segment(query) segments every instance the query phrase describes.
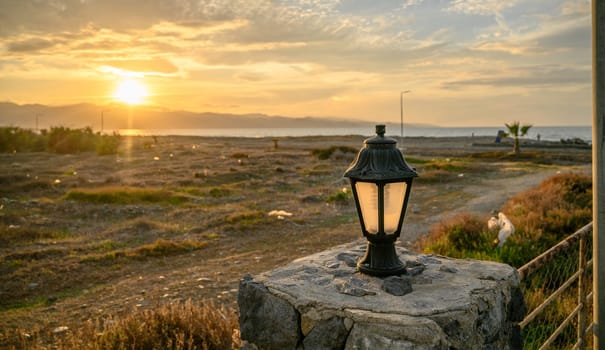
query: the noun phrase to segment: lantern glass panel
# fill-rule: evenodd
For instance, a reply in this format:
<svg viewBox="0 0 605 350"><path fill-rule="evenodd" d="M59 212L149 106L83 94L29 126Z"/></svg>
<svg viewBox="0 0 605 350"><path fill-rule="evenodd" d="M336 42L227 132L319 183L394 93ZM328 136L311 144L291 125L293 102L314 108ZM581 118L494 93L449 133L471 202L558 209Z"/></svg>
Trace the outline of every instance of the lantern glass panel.
<svg viewBox="0 0 605 350"><path fill-rule="evenodd" d="M393 183L389 183L384 186L384 233L395 233L399 225L400 218L402 214L402 210L407 183L403 182L397 182Z"/></svg>
<svg viewBox="0 0 605 350"><path fill-rule="evenodd" d="M378 187L375 183L363 182L356 182L355 184L362 216L366 231L371 234L378 234L379 226L378 193Z"/></svg>

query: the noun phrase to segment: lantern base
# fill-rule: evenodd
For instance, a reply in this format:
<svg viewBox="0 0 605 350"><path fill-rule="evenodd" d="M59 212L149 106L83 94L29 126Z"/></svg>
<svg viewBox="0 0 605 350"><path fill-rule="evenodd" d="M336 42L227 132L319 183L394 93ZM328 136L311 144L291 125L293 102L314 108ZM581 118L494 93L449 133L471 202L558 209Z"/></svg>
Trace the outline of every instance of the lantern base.
<svg viewBox="0 0 605 350"><path fill-rule="evenodd" d="M384 277L385 276L400 275L405 273L405 266L398 258L393 242L381 243L376 243L368 242L365 255L358 261L357 266L358 270L363 273L374 276Z"/></svg>

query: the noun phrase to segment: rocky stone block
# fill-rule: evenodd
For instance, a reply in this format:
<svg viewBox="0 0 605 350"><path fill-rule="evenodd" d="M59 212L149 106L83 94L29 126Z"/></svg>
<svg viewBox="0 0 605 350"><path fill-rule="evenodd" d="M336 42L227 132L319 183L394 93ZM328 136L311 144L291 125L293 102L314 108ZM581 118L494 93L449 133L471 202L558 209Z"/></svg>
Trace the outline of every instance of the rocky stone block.
<svg viewBox="0 0 605 350"><path fill-rule="evenodd" d="M241 336L248 349L270 350L349 349L522 349L522 343L517 323L525 315L525 304L519 288L519 280L517 270L507 265L484 261L452 259L440 256L417 254L397 246L398 257L413 273L382 278L365 275L357 271L355 262L364 255L365 242L354 242L297 260L283 267L255 276L245 276L240 285L239 297Z"/></svg>
<svg viewBox="0 0 605 350"><path fill-rule="evenodd" d="M261 349L272 350L295 349L301 338L300 323L300 318L298 313L292 305L286 301L271 294L265 286L254 281L249 278L243 278L240 284L238 299L240 314L239 318L241 338L250 342L247 346L252 349L253 344Z"/></svg>
<svg viewBox="0 0 605 350"><path fill-rule="evenodd" d="M304 349L328 350L337 349L342 349L347 339L348 333L342 318L338 317L332 317L332 318L318 322L303 340Z"/></svg>

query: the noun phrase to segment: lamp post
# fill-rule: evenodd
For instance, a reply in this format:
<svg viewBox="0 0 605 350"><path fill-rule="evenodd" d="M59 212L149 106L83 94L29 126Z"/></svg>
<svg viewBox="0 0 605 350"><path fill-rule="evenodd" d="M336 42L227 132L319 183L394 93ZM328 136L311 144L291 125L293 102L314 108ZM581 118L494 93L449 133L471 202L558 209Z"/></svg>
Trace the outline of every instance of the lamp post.
<svg viewBox="0 0 605 350"><path fill-rule="evenodd" d="M410 90L406 90L401 92L400 93L400 109L401 133L401 142L403 142L403 95L412 91Z"/></svg>
<svg viewBox="0 0 605 350"><path fill-rule="evenodd" d="M104 128L104 113L108 111L109 110L102 110L101 113L101 129L100 131L102 135Z"/></svg>
<svg viewBox="0 0 605 350"><path fill-rule="evenodd" d="M415 170L409 167L399 150L394 139L385 136L385 125L376 125L376 131L377 135L364 141L364 145L353 162L344 174L350 181L363 234L369 242L364 257L358 261L357 267L361 272L375 276L382 276L399 275L405 272L405 266L397 256L394 243L400 235L413 179L418 176Z"/></svg>

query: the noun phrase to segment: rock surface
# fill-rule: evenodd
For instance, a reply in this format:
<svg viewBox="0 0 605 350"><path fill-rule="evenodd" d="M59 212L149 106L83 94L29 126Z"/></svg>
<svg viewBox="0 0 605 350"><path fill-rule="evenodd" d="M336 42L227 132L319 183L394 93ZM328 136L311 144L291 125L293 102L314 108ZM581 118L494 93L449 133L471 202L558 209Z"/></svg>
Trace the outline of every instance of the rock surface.
<svg viewBox="0 0 605 350"><path fill-rule="evenodd" d="M246 276L241 280L238 298L240 313L241 336L248 348L269 349L510 349L517 349L521 344L516 324L525 314L525 305L520 291L517 270L507 265L484 261L452 259L440 256L419 255L397 246L398 256L411 271L406 275L382 278L359 274L352 263L362 256L365 250L365 243L353 242L297 260L283 267L255 276Z"/></svg>

